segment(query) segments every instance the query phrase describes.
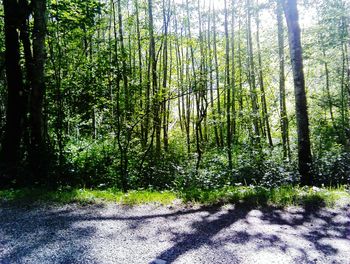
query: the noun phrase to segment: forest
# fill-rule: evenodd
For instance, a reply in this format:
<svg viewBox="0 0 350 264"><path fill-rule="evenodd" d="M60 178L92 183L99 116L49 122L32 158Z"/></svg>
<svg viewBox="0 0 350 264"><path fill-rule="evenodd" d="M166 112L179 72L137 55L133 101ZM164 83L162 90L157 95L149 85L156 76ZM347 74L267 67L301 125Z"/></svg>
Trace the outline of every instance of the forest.
<svg viewBox="0 0 350 264"><path fill-rule="evenodd" d="M350 2L345 0L68 0L2 0L0 12L0 184L2 188L30 186L108 188L112 187L122 191L146 189L156 190L217 189L229 186L262 186L267 188L290 185L311 186L338 186L350 183Z"/></svg>

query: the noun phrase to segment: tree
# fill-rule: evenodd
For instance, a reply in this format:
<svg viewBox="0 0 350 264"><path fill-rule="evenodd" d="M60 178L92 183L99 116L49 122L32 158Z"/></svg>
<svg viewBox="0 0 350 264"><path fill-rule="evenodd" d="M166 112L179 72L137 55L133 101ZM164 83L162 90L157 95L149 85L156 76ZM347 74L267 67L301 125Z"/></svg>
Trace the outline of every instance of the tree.
<svg viewBox="0 0 350 264"><path fill-rule="evenodd" d="M269 117L267 108L266 95L264 81L263 70L261 53L260 36L260 25L259 10L259 6L257 7L256 16L256 32L257 50L258 56L259 78L259 82L261 93L262 115L262 128L265 136L266 134L268 139L268 140L270 147L273 147L273 145L270 126Z"/></svg>
<svg viewBox="0 0 350 264"><path fill-rule="evenodd" d="M47 157L44 134L43 111L43 101L45 93L45 75L44 71L46 54L45 49L46 25L46 0L37 0L33 2L33 17L34 21L33 30L33 42L33 68L31 78L32 88L31 86L30 103L30 120L31 136L30 157L31 171L34 177L40 179L44 179L47 173L46 169L47 161Z"/></svg>
<svg viewBox="0 0 350 264"><path fill-rule="evenodd" d="M254 57L253 45L252 41L251 22L251 15L252 11L251 2L250 0L246 0L247 16L247 39L248 59L248 63L249 67L248 74L248 80L250 89L250 93L252 108L252 116L255 135L255 139L252 141L256 142L260 142L260 126L259 109L257 95L256 87L256 83Z"/></svg>
<svg viewBox="0 0 350 264"><path fill-rule="evenodd" d="M291 61L293 73L295 97L295 102L297 126L298 144L298 161L299 171L301 175L301 185L311 185L313 182L313 177L311 172L312 162L311 146L310 141L309 123L305 85L302 50L300 35L299 19L296 0L282 0L288 28L289 44Z"/></svg>
<svg viewBox="0 0 350 264"><path fill-rule="evenodd" d="M282 140L283 156L285 159L290 157L289 130L289 126L286 106L286 102L285 79L285 63L284 40L284 28L282 16L283 14L283 8L280 0L277 0L277 9L276 11L277 15L278 37L278 42L279 64L279 96L280 112L280 116L281 136Z"/></svg>
<svg viewBox="0 0 350 264"><path fill-rule="evenodd" d="M229 165L229 169L231 172L233 167L232 162L232 139L231 118L231 90L230 69L230 50L229 52L230 47L228 29L228 10L226 0L224 1L225 5L225 20L224 24L225 32L225 39L226 53L225 58L226 56L225 64L226 80L227 100L226 105L227 129L227 138L226 136L227 143L228 159ZM231 77L234 78L234 76Z"/></svg>
<svg viewBox="0 0 350 264"><path fill-rule="evenodd" d="M34 1L30 4L25 0L20 1L4 1L6 52L6 70L8 85L8 93L7 112L5 133L0 156L4 174L14 179L20 158L21 140L23 140L28 150L29 173L31 176L31 180L43 180L46 175L46 157L44 133L44 125L42 112L45 89L44 67L45 63L46 9L46 0L40 0ZM22 71L21 62L20 43L23 46L25 66L25 79ZM32 32L29 32L29 20L32 15L33 19L33 27ZM29 133L25 136L25 127ZM29 113L29 120L27 120L27 113Z"/></svg>
<svg viewBox="0 0 350 264"><path fill-rule="evenodd" d="M3 0L4 9L5 23L4 27L5 33L5 63L7 83L7 91L8 97L7 101L6 124L0 155L1 167L1 179L4 184L9 183L10 180L14 180L17 175L17 170L20 156L19 152L23 128L24 115L26 98L26 94L24 89L23 76L22 70L20 64L20 45L18 29L24 22L25 24L28 15L28 11L16 1L8 0Z"/></svg>
<svg viewBox="0 0 350 264"><path fill-rule="evenodd" d="M153 18L153 5L152 0L148 0L148 4L149 26L149 35L150 39L149 46L151 76L152 80L153 100L153 128L155 133L156 139L156 155L160 155L161 147L161 128L160 107L158 77L157 70L156 49L155 44Z"/></svg>

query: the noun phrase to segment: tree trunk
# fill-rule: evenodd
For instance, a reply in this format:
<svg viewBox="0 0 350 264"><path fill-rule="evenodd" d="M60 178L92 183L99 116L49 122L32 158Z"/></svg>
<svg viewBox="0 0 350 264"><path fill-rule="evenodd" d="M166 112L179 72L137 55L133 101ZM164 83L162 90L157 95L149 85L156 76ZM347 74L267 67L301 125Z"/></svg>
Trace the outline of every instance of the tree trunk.
<svg viewBox="0 0 350 264"><path fill-rule="evenodd" d="M270 125L267 107L266 97L265 90L263 74L262 63L261 51L260 40L260 25L259 10L258 12L259 7L257 7L256 20L257 34L256 32L257 48L258 56L259 76L259 82L261 93L262 114L262 123L265 124L265 128L269 144L270 147L273 147Z"/></svg>
<svg viewBox="0 0 350 264"><path fill-rule="evenodd" d="M313 178L311 170L312 166L312 158L309 131L309 122L305 86L305 82L303 68L303 63L302 50L300 36L299 20L296 0L283 0L286 19L288 27L288 31L290 51L291 61L293 73L295 96L296 106L297 131L298 137L298 158L299 172L301 175L301 185L311 185L313 182Z"/></svg>
<svg viewBox="0 0 350 264"><path fill-rule="evenodd" d="M230 69L230 47L228 31L228 21L227 2L226 0L224 1L225 7L225 20L224 24L225 34L225 42L226 52L225 56L226 58L225 62L226 72L226 79L227 101L226 106L227 130L227 148L228 156L229 170L232 171L232 141L231 120L231 90Z"/></svg>
<svg viewBox="0 0 350 264"><path fill-rule="evenodd" d="M231 69L232 83L232 101L231 105L232 109L232 121L231 121L233 141L235 141L236 137L236 87L235 66L235 30L234 32L235 24L235 5L236 1L232 0L231 15L231 20L232 18L231 25L231 57L232 65Z"/></svg>
<svg viewBox="0 0 350 264"><path fill-rule="evenodd" d="M223 129L221 124L222 112L221 108L220 91L220 86L219 67L218 61L217 42L217 37L216 30L217 32L216 23L216 19L215 15L216 13L214 7L213 10L214 15L213 20L213 35L214 33L213 40L213 50L214 54L215 72L216 78L217 106L218 119L219 133L219 138L220 146L222 147L224 146L223 137Z"/></svg>
<svg viewBox="0 0 350 264"><path fill-rule="evenodd" d="M281 135L282 141L283 155L284 159L290 158L289 130L289 126L286 105L285 79L285 64L284 41L284 34L283 19L282 17L283 13L283 9L280 0L277 0L277 15L278 37L279 63L279 93L280 113L280 117Z"/></svg>
<svg viewBox="0 0 350 264"><path fill-rule="evenodd" d="M7 106L5 132L3 137L2 146L0 154L1 170L0 175L2 184L6 185L17 176L17 169L19 161L19 150L23 129L22 122L24 117L25 95L22 71L20 64L20 51L19 36L17 30L17 26L20 20L17 1L9 0L4 0L3 3L4 7L5 25L5 64L7 83Z"/></svg>
<svg viewBox="0 0 350 264"><path fill-rule="evenodd" d="M130 97L129 93L127 67L127 62L126 64L127 56L124 42L123 23L123 19L121 9L121 0L117 0L118 12L119 33L119 37L121 53L122 71L121 71L123 82L123 92L124 98L123 98L125 106L124 109L125 114L126 118L126 122L128 122L130 118L131 112Z"/></svg>
<svg viewBox="0 0 350 264"><path fill-rule="evenodd" d="M209 7L208 26L208 35L207 39L208 45L208 52L209 56L208 60L209 66L209 76L210 96L210 106L212 110L212 116L214 129L215 141L217 147L221 146L220 145L218 129L217 120L217 114L216 107L214 107L214 99L213 82L214 84L213 75L214 68L213 65L213 54L211 40L211 31L212 33L211 22L212 14L211 7L211 3L209 3Z"/></svg>
<svg viewBox="0 0 350 264"><path fill-rule="evenodd" d="M153 17L153 9L152 4L153 6L152 0L148 0L148 4L149 26L149 31L150 41L149 46L151 70L152 81L153 99L153 126L155 131L156 141L156 155L160 155L161 147L161 119L159 115L159 111L160 107L159 102L159 91L158 87L157 66L155 46L154 32Z"/></svg>
<svg viewBox="0 0 350 264"><path fill-rule="evenodd" d="M256 85L255 70L253 54L253 45L252 41L251 24L251 5L250 0L247 0L246 4L247 6L247 37L248 55L248 59L249 71L248 78L250 90L251 99L252 107L252 116L255 135L255 140L253 141L259 143L260 141L260 132L259 119L260 121L259 114L259 110L257 96Z"/></svg>
<svg viewBox="0 0 350 264"><path fill-rule="evenodd" d="M34 65L32 80L32 88L30 102L30 112L31 116L30 120L31 130L31 138L30 165L34 177L42 180L46 178L47 172L47 156L43 131L43 101L45 93L45 81L44 68L46 55L45 48L46 26L46 0L37 0L33 2L33 16L34 20L33 33L33 67Z"/></svg>
<svg viewBox="0 0 350 264"><path fill-rule="evenodd" d="M170 16L169 13L169 7L170 3L168 1L167 5L167 9L166 10L165 0L163 0L163 25L164 31L163 52L163 79L162 86L163 92L162 90L163 100L163 134L164 150L168 152L168 122L167 117L168 113L167 108L167 104L168 100L166 100L168 75L168 28Z"/></svg>

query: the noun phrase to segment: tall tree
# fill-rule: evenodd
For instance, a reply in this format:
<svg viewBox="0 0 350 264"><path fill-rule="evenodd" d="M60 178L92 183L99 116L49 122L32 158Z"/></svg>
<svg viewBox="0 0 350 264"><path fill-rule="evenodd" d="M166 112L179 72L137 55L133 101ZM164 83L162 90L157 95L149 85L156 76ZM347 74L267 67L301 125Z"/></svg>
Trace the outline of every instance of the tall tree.
<svg viewBox="0 0 350 264"><path fill-rule="evenodd" d="M155 45L154 30L153 7L153 0L148 0L148 5L149 27L149 35L150 39L149 43L150 65L152 82L153 100L153 128L155 133L156 139L156 154L159 155L161 150L161 126L160 109L159 90L157 70L156 49Z"/></svg>
<svg viewBox="0 0 350 264"><path fill-rule="evenodd" d="M214 69L213 62L213 53L211 39L212 32L211 17L212 19L211 0L209 4L208 26L207 32L208 52L208 58L209 76L210 96L210 106L212 110L212 114L213 124L214 128L215 142L217 146L220 146L219 135L218 131L217 118L217 111L215 106L214 108L214 90L213 92L214 86L213 73Z"/></svg>
<svg viewBox="0 0 350 264"><path fill-rule="evenodd" d="M33 27L33 67L31 84L32 82L32 88L30 98L30 112L31 116L30 120L31 130L31 140L30 157L31 169L34 177L39 177L39 179L45 178L47 173L47 156L45 144L43 116L43 103L45 92L45 75L44 70L46 54L45 49L46 25L46 0L37 0L32 2L34 24Z"/></svg>
<svg viewBox="0 0 350 264"><path fill-rule="evenodd" d="M231 123L232 129L232 137L235 138L236 136L236 78L235 73L236 75L235 66L235 5L236 1L232 0L231 5L231 56L231 62L232 66L231 66L232 86L232 101L231 105L232 109L232 119Z"/></svg>
<svg viewBox="0 0 350 264"><path fill-rule="evenodd" d="M285 63L284 40L284 34L283 17L282 19L283 13L283 8L281 4L280 0L277 0L277 15L278 37L278 42L279 64L279 96L280 112L280 116L281 136L282 140L283 156L285 159L288 158L290 159L290 154L289 133L289 126L286 105L286 101L285 78Z"/></svg>
<svg viewBox="0 0 350 264"><path fill-rule="evenodd" d="M291 62L292 66L294 83L296 115L297 123L298 145L298 160L299 172L301 175L301 185L311 185L313 182L313 178L311 170L312 166L312 159L309 128L309 122L307 104L307 100L305 88L305 82L303 64L302 48L300 35L299 18L296 0L281 0L283 3L288 29L289 42Z"/></svg>
<svg viewBox="0 0 350 264"><path fill-rule="evenodd" d="M163 0L162 4L163 12L163 28L164 32L163 47L163 73L162 90L163 100L162 104L163 116L163 134L164 150L167 151L168 149L168 114L167 107L169 103L166 99L167 90L168 74L168 31L170 16L170 1L168 0L166 5L165 0Z"/></svg>
<svg viewBox="0 0 350 264"><path fill-rule="evenodd" d="M222 116L221 101L220 87L219 66L218 60L217 39L217 29L216 22L217 18L216 13L214 6L214 2L213 4L213 47L215 70L216 84L216 88L217 94L216 92L217 100L217 110L219 130L219 142L221 147L225 146L224 145L223 129L221 123Z"/></svg>
<svg viewBox="0 0 350 264"><path fill-rule="evenodd" d="M248 79L250 90L251 101L252 107L252 116L255 135L256 139L253 141L257 142L260 142L260 127L259 108L257 96L255 71L254 56L252 39L251 24L251 15L252 11L251 0L246 0L247 16L247 39L248 59L248 63L249 67L248 74Z"/></svg>
<svg viewBox="0 0 350 264"><path fill-rule="evenodd" d="M261 53L260 34L260 27L259 6L257 6L256 17L256 31L257 51L258 55L259 79L259 84L261 92L262 115L262 120L263 128L264 132L267 136L270 147L274 146L273 145L270 126L269 117L267 108L266 95L264 81L263 70L263 66Z"/></svg>
<svg viewBox="0 0 350 264"><path fill-rule="evenodd" d="M232 171L232 139L231 118L231 95L230 64L230 45L229 41L228 24L228 11L227 4L226 0L224 1L225 7L224 5L225 15L224 29L225 31L225 41L226 53L225 57L226 57L225 63L226 73L226 80L227 100L226 105L227 131L227 148L228 154L229 170Z"/></svg>
<svg viewBox="0 0 350 264"><path fill-rule="evenodd" d="M28 12L21 7L17 1L9 0L3 0L4 10L4 19L5 23L4 27L5 33L5 64L7 83L7 95L8 93L5 131L0 154L1 170L1 183L7 183L16 177L19 160L19 151L22 133L23 131L23 122L25 107L25 95L22 70L20 64L20 46L18 30L18 26L26 22Z"/></svg>

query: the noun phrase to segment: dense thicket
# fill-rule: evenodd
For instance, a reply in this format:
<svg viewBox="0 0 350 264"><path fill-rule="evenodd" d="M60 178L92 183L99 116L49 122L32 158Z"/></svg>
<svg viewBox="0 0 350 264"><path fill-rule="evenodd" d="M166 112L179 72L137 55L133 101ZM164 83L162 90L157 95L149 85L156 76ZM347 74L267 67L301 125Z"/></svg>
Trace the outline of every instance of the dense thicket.
<svg viewBox="0 0 350 264"><path fill-rule="evenodd" d="M268 186L287 183L326 184L348 183L350 179L350 128L349 117L350 95L349 21L350 5L346 0L298 1L292 0L89 0L2 0L0 26L0 125L1 129L0 176L2 184L33 184L111 186L126 190L132 188L211 188L235 184L260 184Z"/></svg>

